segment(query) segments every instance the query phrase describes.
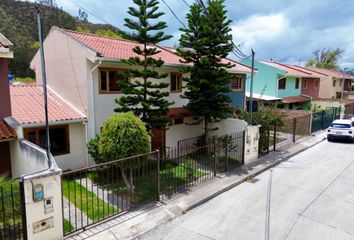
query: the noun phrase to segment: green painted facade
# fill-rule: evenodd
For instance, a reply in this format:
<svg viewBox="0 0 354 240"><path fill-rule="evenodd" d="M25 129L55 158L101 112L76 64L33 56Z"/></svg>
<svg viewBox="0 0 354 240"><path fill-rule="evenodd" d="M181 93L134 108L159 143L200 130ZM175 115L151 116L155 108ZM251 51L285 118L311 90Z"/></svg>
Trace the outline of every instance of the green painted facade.
<svg viewBox="0 0 354 240"><path fill-rule="evenodd" d="M296 77L286 77L286 89L278 89L278 79L286 75L286 71L277 68L260 62L255 62L256 73L254 77L253 88L253 92L259 94L271 96L281 98L292 96L299 96L301 93L301 79L300 77L299 88L295 89ZM250 92L250 85L251 79L249 74L246 80L246 92ZM251 60L243 60L241 63L251 66Z"/></svg>

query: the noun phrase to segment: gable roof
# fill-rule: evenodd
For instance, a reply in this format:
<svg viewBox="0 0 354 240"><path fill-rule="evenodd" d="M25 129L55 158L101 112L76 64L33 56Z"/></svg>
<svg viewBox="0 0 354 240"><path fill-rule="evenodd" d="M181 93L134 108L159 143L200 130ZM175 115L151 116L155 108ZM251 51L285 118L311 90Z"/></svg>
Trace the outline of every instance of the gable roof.
<svg viewBox="0 0 354 240"><path fill-rule="evenodd" d="M15 130L6 123L5 120L0 120L0 141L4 141L9 140L15 138L17 138L17 134Z"/></svg>
<svg viewBox="0 0 354 240"><path fill-rule="evenodd" d="M24 124L36 124L45 122L44 111L44 107L43 92L42 85L34 84L19 84L15 85L10 85L10 93L11 99L12 115L19 123ZM48 87L47 91L48 97L48 108L49 122L55 122L71 120L82 120L86 117L76 110L65 101L58 95L50 89Z"/></svg>
<svg viewBox="0 0 354 240"><path fill-rule="evenodd" d="M326 74L328 76L337 78L342 79L343 77L343 73L337 70L331 69L327 69L312 67L306 67L307 69L318 72L324 74ZM349 74L344 74L344 75L346 79L350 79L354 80L354 76Z"/></svg>
<svg viewBox="0 0 354 240"><path fill-rule="evenodd" d="M144 47L140 43L128 40L118 39L107 37L95 35L95 34L79 32L70 30L62 29L55 27L52 29L56 29L66 34L75 40L97 53L99 57L110 59L118 59L116 60L127 59L133 57L139 56L131 50L137 46ZM176 65L183 65L180 61L182 59L172 52L166 49L156 45L154 45L160 52L153 57L161 59L167 64Z"/></svg>
<svg viewBox="0 0 354 240"><path fill-rule="evenodd" d="M295 65L279 63L279 62L262 61L258 61L260 62L279 69L286 71L286 75L289 76L301 77L314 78L320 78L325 76L324 74L315 72L305 68Z"/></svg>

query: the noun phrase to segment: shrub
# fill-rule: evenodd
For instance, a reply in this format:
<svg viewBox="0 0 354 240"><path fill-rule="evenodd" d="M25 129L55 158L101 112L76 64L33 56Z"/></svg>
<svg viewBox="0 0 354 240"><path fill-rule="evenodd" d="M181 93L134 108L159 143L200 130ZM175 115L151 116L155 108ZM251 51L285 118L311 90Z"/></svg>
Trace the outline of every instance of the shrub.
<svg viewBox="0 0 354 240"><path fill-rule="evenodd" d="M96 163L100 163L104 162L104 160L102 156L99 152L99 142L100 136L98 135L94 138L90 139L90 140L87 144L88 152L92 158L93 158Z"/></svg>
<svg viewBox="0 0 354 240"><path fill-rule="evenodd" d="M104 162L105 161L109 161L121 159L127 157L141 154L149 152L150 146L149 136L144 123L131 112L126 113L121 113L113 115L105 122L100 136L98 141L99 151ZM134 192L133 177L133 170L142 166L146 161L144 157L139 157L120 162L117 164L121 169L122 176L129 191ZM130 178L128 179L128 174Z"/></svg>
<svg viewBox="0 0 354 240"><path fill-rule="evenodd" d="M130 156L146 153L150 150L149 136L144 123L137 117L133 113L129 112L127 113L123 113L115 114L108 118L103 127L102 132L99 138L99 152L102 156L105 161L109 161L116 160Z"/></svg>

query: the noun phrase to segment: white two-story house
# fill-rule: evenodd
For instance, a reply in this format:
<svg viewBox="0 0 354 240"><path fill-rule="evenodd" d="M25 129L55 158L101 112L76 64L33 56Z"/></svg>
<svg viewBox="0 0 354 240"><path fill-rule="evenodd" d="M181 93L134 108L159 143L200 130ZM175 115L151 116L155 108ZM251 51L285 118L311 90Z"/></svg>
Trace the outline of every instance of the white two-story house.
<svg viewBox="0 0 354 240"><path fill-rule="evenodd" d="M85 129L86 142L99 133L106 119L113 114L116 107L115 99L122 96L121 88L117 82L125 79L117 72L129 70L130 66L121 62L125 59L136 56L132 49L139 44L128 40L115 39L53 27L44 41L47 81L49 87L85 116L87 122ZM180 97L184 90L181 69L186 66L181 63L181 59L170 49L154 45L161 52L155 56L165 62L160 71L169 75L164 79L156 80L166 82L170 86L165 90L170 92L168 99L174 103L166 117L171 121L167 131L163 132L156 129L152 131L152 147L176 147L178 141L199 136L203 133L203 125L189 125L192 120L190 115L183 107L188 101ZM37 84L42 82L40 71L40 60L38 52L31 62L31 68L35 71ZM236 74L246 74L250 72L250 68L240 65L240 69L236 66L230 70Z"/></svg>

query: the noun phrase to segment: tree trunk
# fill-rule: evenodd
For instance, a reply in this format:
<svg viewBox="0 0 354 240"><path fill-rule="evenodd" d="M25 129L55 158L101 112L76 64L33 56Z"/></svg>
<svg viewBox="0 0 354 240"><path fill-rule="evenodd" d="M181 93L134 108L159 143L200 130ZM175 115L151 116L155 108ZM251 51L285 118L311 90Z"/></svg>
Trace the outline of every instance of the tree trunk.
<svg viewBox="0 0 354 240"><path fill-rule="evenodd" d="M208 130L209 126L208 128L209 122L209 118L208 120L205 116L204 119L204 131L205 143L206 147L209 143L209 128Z"/></svg>
<svg viewBox="0 0 354 240"><path fill-rule="evenodd" d="M129 174L131 175L129 180L127 176L127 175L125 171L125 170L122 169L121 171L124 182L129 192L134 193L134 187L132 183L132 174ZM131 171L132 173L132 170Z"/></svg>

